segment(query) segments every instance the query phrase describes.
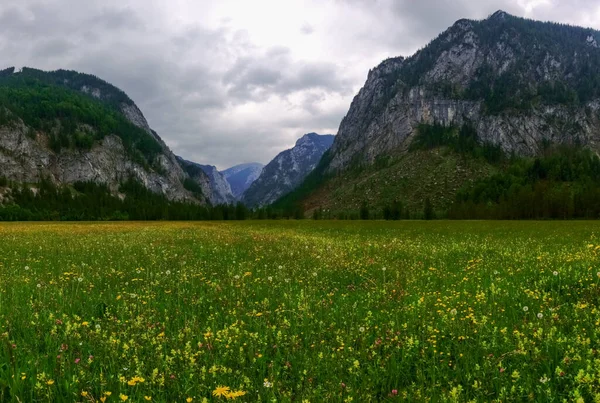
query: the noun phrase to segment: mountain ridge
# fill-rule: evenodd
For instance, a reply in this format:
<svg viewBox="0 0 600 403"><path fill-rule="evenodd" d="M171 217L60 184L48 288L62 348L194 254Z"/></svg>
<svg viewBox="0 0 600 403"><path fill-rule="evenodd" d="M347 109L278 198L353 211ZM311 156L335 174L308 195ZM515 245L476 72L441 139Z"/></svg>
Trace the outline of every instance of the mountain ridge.
<svg viewBox="0 0 600 403"><path fill-rule="evenodd" d="M335 136L331 135L320 135L316 133L307 133L297 140L293 147L280 153L262 169L261 174L243 194L241 200L250 207L261 207L272 203L284 195L295 189L301 182L316 166L323 154L330 148Z"/></svg>
<svg viewBox="0 0 600 403"><path fill-rule="evenodd" d="M0 85L3 89L0 105L2 112L0 143L0 169L8 179L24 182L37 183L43 178L48 178L57 185L71 185L78 182L92 182L107 185L113 194L118 194L120 184L132 176L149 190L173 200L200 203L206 203L205 197L186 188L185 182L188 178L172 152L156 132L152 130L142 112L122 90L94 76L67 70L49 72L25 67L17 73L14 68L4 69L0 75ZM207 190L208 178L200 178L196 185Z"/></svg>
<svg viewBox="0 0 600 403"><path fill-rule="evenodd" d="M265 165L261 163L242 163L244 164L239 164L224 170L221 172L230 185L233 195L237 201L242 195L260 175L261 172Z"/></svg>

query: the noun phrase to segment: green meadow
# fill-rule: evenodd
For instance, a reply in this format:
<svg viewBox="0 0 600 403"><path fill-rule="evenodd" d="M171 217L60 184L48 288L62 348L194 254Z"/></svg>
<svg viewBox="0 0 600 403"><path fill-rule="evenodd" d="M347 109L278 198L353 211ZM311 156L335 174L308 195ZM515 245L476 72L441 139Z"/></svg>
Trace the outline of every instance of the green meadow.
<svg viewBox="0 0 600 403"><path fill-rule="evenodd" d="M600 225L596 222L480 222L424 221L379 222L267 221L260 222L60 223L0 224L0 402L205 402L233 400L248 402L374 402L378 401L485 402L495 401L600 402Z"/></svg>

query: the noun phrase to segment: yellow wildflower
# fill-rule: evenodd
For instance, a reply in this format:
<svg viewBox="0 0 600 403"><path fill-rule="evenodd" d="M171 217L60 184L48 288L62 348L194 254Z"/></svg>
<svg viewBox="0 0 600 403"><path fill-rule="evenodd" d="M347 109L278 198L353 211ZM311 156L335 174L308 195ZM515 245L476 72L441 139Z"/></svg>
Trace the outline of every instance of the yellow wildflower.
<svg viewBox="0 0 600 403"><path fill-rule="evenodd" d="M218 386L212 393L213 396L217 397L221 397L221 396L225 397L229 394L230 390L231 389L227 386Z"/></svg>

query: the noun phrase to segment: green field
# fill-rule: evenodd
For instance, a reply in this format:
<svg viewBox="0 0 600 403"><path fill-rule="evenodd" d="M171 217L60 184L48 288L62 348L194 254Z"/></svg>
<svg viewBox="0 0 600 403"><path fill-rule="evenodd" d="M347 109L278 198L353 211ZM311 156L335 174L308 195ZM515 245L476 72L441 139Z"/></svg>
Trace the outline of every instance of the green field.
<svg viewBox="0 0 600 403"><path fill-rule="evenodd" d="M355 401L503 401L600 402L600 225L596 222L369 222L281 221L277 222L179 223L0 224L0 401L28 402L215 401Z"/></svg>

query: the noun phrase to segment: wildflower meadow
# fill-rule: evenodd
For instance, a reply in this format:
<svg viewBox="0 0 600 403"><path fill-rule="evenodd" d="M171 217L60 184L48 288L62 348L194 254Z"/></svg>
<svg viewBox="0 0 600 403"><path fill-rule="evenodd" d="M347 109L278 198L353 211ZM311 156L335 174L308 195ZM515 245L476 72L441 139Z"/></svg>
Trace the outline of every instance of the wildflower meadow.
<svg viewBox="0 0 600 403"><path fill-rule="evenodd" d="M186 223L30 223L0 224L0 402L226 402L373 402L377 401L486 402L534 401L561 402L600 402L600 228L596 222L365 222L277 221L270 222Z"/></svg>

